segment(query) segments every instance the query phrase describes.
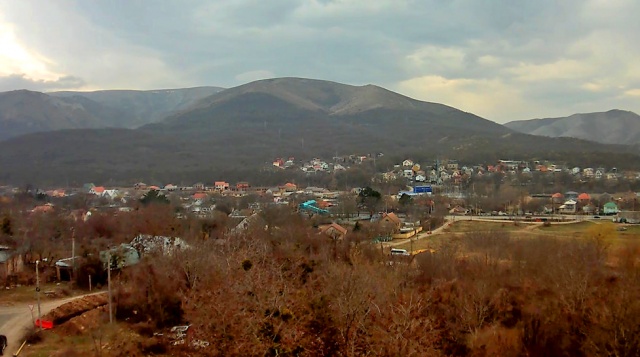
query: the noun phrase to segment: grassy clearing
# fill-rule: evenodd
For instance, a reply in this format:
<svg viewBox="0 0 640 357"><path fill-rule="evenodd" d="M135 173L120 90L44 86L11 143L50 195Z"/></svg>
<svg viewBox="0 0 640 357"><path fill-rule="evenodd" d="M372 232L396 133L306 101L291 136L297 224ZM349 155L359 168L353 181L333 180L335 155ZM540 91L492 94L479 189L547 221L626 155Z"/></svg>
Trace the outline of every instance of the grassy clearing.
<svg viewBox="0 0 640 357"><path fill-rule="evenodd" d="M579 232L583 232L590 228L595 224L610 224L610 222L595 223L590 221L581 221L583 222L569 223L564 223L560 224L552 222L550 226L540 226L538 229L545 232L568 232L572 233Z"/></svg>
<svg viewBox="0 0 640 357"><path fill-rule="evenodd" d="M81 335L66 335L58 330L54 329L45 331L42 335L42 340L36 343L27 345L20 355L28 357L46 357L54 355L84 356L108 356L112 355L109 351L114 340L123 339L124 331L129 329L127 325L118 323L112 326L105 324L96 329L88 331Z"/></svg>
<svg viewBox="0 0 640 357"><path fill-rule="evenodd" d="M626 230L622 232L621 233L633 235L640 235L640 225L621 225L618 227L624 227Z"/></svg>
<svg viewBox="0 0 640 357"><path fill-rule="evenodd" d="M405 249L408 251L414 251L422 249L438 249L442 244L442 243L455 237L457 234L448 234L444 234L430 235L419 240L415 240L412 242L409 240L397 246L394 246L394 248Z"/></svg>
<svg viewBox="0 0 640 357"><path fill-rule="evenodd" d="M532 227L527 224L521 224L517 226L511 222L507 223L470 221L461 221L455 223L449 230L445 230L445 233L431 236L411 242L407 240L402 244L394 247L411 251L422 249L438 249L441 245L443 241L450 240L463 233L476 232L509 232L511 237L515 239L533 239L554 237L558 238L573 239L583 239L587 238L587 231L596 224L610 225L614 225L614 223L606 221L595 222L585 221L567 224L555 224L545 227L541 225L536 227ZM612 247L622 247L629 243L640 242L640 225L626 225L627 231L616 231L615 236L611 241ZM623 226L615 224L615 228Z"/></svg>
<svg viewBox="0 0 640 357"><path fill-rule="evenodd" d="M20 303L31 302L36 300L35 286L23 286L25 285L13 288L0 290L0 305L12 305ZM53 283L45 284L41 284L41 291L40 298L44 301L58 299L62 297L78 295L87 292L76 290L75 291L67 281L59 284ZM55 296L49 296L43 292L51 292L55 292Z"/></svg>
<svg viewBox="0 0 640 357"><path fill-rule="evenodd" d="M448 228L444 230L446 232L461 233L479 231L517 231L522 229L526 227L526 224L520 224L516 225L515 223L510 221L502 222L494 222L472 221L459 221L454 223Z"/></svg>

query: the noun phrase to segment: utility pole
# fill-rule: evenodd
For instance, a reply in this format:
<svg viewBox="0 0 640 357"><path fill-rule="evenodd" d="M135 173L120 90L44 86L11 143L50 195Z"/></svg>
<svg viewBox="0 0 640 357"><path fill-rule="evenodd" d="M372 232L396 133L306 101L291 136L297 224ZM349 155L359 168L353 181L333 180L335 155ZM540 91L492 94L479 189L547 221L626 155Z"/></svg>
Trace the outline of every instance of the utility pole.
<svg viewBox="0 0 640 357"><path fill-rule="evenodd" d="M111 279L111 272L110 274L111 268L111 255L109 252L108 257L108 295L109 315L109 321L111 325L113 322L112 301Z"/></svg>
<svg viewBox="0 0 640 357"><path fill-rule="evenodd" d="M38 325L40 326L40 330L42 330L41 311L40 296L40 292L39 271L39 260L37 260L36 263L36 295L37 299L38 317Z"/></svg>
<svg viewBox="0 0 640 357"><path fill-rule="evenodd" d="M75 257L76 257L75 252L75 231L73 227L71 228L72 234L72 275L74 280L76 276L76 272Z"/></svg>

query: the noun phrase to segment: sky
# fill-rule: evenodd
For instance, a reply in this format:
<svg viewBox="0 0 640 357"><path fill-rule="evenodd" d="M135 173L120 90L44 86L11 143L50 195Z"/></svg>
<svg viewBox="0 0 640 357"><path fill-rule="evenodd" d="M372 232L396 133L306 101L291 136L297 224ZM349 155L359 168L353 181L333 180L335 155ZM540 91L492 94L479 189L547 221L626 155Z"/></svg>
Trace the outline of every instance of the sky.
<svg viewBox="0 0 640 357"><path fill-rule="evenodd" d="M183 0L179 1L113 0L0 0L0 91L27 89L40 91L71 90L180 88L206 85L232 87L255 80L277 77L301 77L328 80L355 85L375 84L417 99L450 105L500 123L516 120L620 109L640 112L640 0L330 0Z"/></svg>

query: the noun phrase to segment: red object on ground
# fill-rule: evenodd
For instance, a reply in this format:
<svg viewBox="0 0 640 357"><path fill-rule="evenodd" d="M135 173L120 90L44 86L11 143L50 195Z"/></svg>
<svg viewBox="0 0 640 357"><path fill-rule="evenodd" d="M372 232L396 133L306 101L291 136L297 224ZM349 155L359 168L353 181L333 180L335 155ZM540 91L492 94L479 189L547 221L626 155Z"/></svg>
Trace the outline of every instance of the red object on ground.
<svg viewBox="0 0 640 357"><path fill-rule="evenodd" d="M43 320L36 319L35 321L35 325L36 327L40 327L40 326L44 329L52 329L53 327L53 321Z"/></svg>

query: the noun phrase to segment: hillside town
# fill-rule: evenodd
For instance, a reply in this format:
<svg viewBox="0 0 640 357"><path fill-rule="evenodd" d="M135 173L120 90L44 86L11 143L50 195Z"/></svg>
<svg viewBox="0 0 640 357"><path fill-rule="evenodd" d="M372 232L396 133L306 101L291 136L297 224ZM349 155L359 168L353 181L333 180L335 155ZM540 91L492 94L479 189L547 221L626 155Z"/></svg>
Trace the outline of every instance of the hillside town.
<svg viewBox="0 0 640 357"><path fill-rule="evenodd" d="M132 212L138 209L145 200L170 203L177 218L210 219L224 213L234 223L228 226L229 232L238 232L257 219L263 210L275 207L287 209L318 222L320 231L343 237L359 223L392 222L392 228L374 231L369 239L386 241L409 238L437 227L443 221L432 218L452 215L535 218L568 215L590 217L607 216L616 222L639 223L640 171L619 171L615 168L595 167L580 168L543 161L532 162L505 160L483 165L465 165L453 160L437 160L431 163L417 162L407 158L393 165L391 170L372 173L364 186L342 188L309 186L299 182L285 182L276 186L263 186L243 181L230 183L222 180L194 183L190 185L134 183L127 187L90 184L74 188L25 188L0 186L0 198L5 204L31 196L32 206L21 206L25 211L33 215L56 213L87 221L95 214ZM334 176L373 162L385 155L379 153L374 155L354 155L333 158L330 162L317 158L307 161L297 161L292 157L274 160L270 170L300 172L307 176Z"/></svg>

